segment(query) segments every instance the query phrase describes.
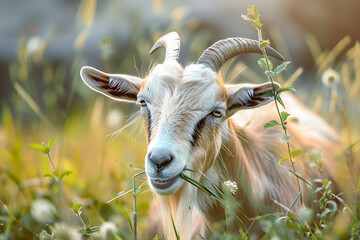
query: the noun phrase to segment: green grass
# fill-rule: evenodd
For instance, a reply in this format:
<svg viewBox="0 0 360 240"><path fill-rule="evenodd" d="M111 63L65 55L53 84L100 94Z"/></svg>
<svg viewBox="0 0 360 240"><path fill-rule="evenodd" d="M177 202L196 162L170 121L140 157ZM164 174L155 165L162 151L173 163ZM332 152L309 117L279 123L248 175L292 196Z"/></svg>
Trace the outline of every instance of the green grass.
<svg viewBox="0 0 360 240"><path fill-rule="evenodd" d="M84 0L80 7L78 20L83 27L75 44L76 55L70 67L64 64L53 64L43 57L45 45L32 54L25 47L29 39L20 39L16 58L9 67L10 78L9 82L13 87L12 94L6 102L0 104L0 239L75 239L80 236L84 239L132 239L134 227L132 220L134 197L129 193L117 198L119 194L133 189L132 177L144 164L143 160L146 153L146 141L140 120L135 120L135 124L125 129L114 139L105 135L125 125L131 114L139 110L128 104L119 105L93 93L82 85L79 75L80 67L87 64L82 49L93 15L92 5L86 7ZM290 211L285 214L275 213L254 218L265 232L263 239L286 239L295 237L302 239L332 239L347 238L358 239L360 235L360 203L358 196L360 185L359 168L360 146L360 44L351 45L347 36L330 50L324 50L313 36L304 36L314 59L314 69L310 91L302 92L301 83L296 95L333 125L343 138L344 143L337 159L353 173L354 187L343 186L339 197L333 195L330 182L320 179L311 183L318 196L316 204L321 208L319 215L312 216L313 210L311 205L293 214L290 206L286 206ZM151 46L150 36L141 35L139 30L128 51L135 54L114 65L117 56L104 54L100 57L106 71L129 73L134 70L134 58L144 62L144 66L150 66L150 58L146 55ZM135 189L137 218L136 224L138 239L145 239L146 219L152 197L144 175L136 179L137 187L141 186L140 192ZM198 57L211 37L209 32L197 32L191 21L182 20L181 24L169 26L170 30L176 30L195 42L190 49L188 55ZM235 220L243 240L248 236L248 231L237 219L238 211L231 194L202 190L218 197L224 204L227 218L226 225ZM265 78L255 64L254 70L247 69L243 72L243 63L229 63L225 75L231 77L239 75L243 77L265 82ZM274 80L284 85L295 83L303 70L299 69L280 75L274 76ZM340 77L339 83L325 86L321 80L322 76L328 68L334 69ZM215 227L211 234L213 239L238 239L239 235L228 232L221 232ZM114 45L111 39L105 39L99 44L102 51ZM40 143L45 142L56 137L50 149ZM321 169L321 164L315 156L314 164ZM160 36L160 32L152 32L151 36ZM33 84L35 77L39 86ZM294 195L294 202L300 198ZM145 47L138 48L138 43ZM121 117L117 123L117 116Z"/></svg>

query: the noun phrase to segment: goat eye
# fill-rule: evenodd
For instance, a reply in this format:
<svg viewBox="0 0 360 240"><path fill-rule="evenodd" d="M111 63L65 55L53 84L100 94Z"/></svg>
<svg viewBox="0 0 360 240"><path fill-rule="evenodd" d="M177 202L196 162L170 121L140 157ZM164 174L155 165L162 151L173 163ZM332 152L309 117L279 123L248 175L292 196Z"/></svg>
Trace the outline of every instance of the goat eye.
<svg viewBox="0 0 360 240"><path fill-rule="evenodd" d="M214 110L212 113L212 115L218 118L222 117L222 113L220 111Z"/></svg>
<svg viewBox="0 0 360 240"><path fill-rule="evenodd" d="M144 100L140 100L140 105L143 107L147 106L147 104Z"/></svg>

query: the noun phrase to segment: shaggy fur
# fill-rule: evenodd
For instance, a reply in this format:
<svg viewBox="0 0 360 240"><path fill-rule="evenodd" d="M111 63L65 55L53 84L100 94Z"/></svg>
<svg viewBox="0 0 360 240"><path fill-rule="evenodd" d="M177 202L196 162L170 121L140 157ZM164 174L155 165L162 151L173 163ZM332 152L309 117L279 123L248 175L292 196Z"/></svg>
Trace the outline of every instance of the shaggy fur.
<svg viewBox="0 0 360 240"><path fill-rule="evenodd" d="M265 93L273 89L271 84L256 85L252 84L225 85L221 77L211 69L201 64L192 64L183 68L176 60L167 59L163 64L159 64L143 79L125 75L108 74L86 66L81 71L81 77L89 87L107 96L118 100L135 101L141 104L144 118L147 125L149 143L145 166L151 188L155 193L157 208L161 214L152 214L152 230L161 218L163 232L167 239L175 239L172 223L172 219L182 240L190 239L199 230L201 235L205 234L205 223L211 228L215 222L224 221L224 209L219 203L193 186L178 178L166 190L154 187L151 179L167 179L178 177L185 167L205 173L214 183L220 186L227 180L235 181L239 189L235 195L241 211L249 218L255 217L260 214L277 211L284 211L277 202L289 207L298 193L295 176L286 169L292 169L288 162L279 164L279 159L287 156L286 147L278 141L284 135L280 127L262 129L265 123L278 118L274 104L264 105L272 101L272 97L266 97ZM291 115L287 125L289 133L293 138L291 142L292 149L308 149L314 147L322 151L325 172L329 173L331 177L335 177L334 152L337 148L338 137L333 129L289 94L282 97ZM173 160L161 170L155 168L149 159L151 153L159 150L172 153ZM311 179L315 173L306 163L305 154L297 159L296 168L305 179ZM209 185L200 175L185 171L187 175ZM251 223L242 216L239 216L246 226ZM302 183L302 188L306 194L307 186ZM295 207L300 207L298 202ZM255 226L252 231L256 232Z"/></svg>

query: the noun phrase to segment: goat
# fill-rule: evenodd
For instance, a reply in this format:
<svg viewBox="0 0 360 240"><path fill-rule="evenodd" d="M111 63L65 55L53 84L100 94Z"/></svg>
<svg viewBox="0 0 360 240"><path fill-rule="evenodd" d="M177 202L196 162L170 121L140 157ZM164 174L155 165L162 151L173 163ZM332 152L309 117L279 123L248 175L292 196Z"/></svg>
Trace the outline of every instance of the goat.
<svg viewBox="0 0 360 240"><path fill-rule="evenodd" d="M278 164L279 159L286 156L286 148L279 143L282 133L282 128L263 128L266 122L278 117L272 102L273 98L266 93L281 88L278 83L226 85L218 72L222 65L232 57L247 53L262 53L258 41L242 38L230 38L218 41L203 52L198 61L184 67L179 64L180 39L177 33L171 32L160 38L150 50L150 54L163 46L166 50L165 61L155 66L144 79L138 77L121 74L109 74L90 67L82 67L80 74L82 79L90 88L115 100L139 103L147 128L148 149L145 159L145 168L149 185L158 200L164 233L168 239L175 239L172 223L172 219L182 239L190 239L199 224L194 223L203 221L211 227L212 223L222 221L225 217L223 208L218 201L184 181L180 176L185 168L194 169L207 175L213 183L220 185L227 180L235 181L239 188L234 197L239 201L242 212L249 217L254 217L261 213L281 210L276 201L288 206L293 202L298 192L295 176L287 170L288 163ZM316 147L322 151L325 169L331 176L335 175L333 156L333 150L338 140L338 136L332 128L293 97L285 94L284 99L293 119L288 121L288 130L293 139L291 143L294 149L305 149L309 147ZM300 156L296 166L299 173L305 178L311 178L313 173ZM271 47L266 47L267 55L283 60L282 56ZM185 172L191 177L210 187L209 183L194 172ZM307 187L302 183L302 189Z"/></svg>

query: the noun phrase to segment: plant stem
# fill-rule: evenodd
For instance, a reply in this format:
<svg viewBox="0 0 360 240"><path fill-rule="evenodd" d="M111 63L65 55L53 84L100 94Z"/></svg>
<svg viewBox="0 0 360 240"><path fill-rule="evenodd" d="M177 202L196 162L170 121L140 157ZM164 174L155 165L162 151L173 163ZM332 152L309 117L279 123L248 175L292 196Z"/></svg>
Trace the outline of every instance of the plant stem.
<svg viewBox="0 0 360 240"><path fill-rule="evenodd" d="M133 216L133 239L136 240L137 238L137 217L136 200L136 196L135 179L135 175L133 178L133 203L134 207Z"/></svg>
<svg viewBox="0 0 360 240"><path fill-rule="evenodd" d="M274 99L275 104L277 112L281 122L282 127L284 131L285 136L288 137L287 129L284 122L283 117L282 119L281 114L276 96L277 93L276 92L273 78L274 77L270 76L270 81L271 81ZM295 172L297 172L295 166L294 167L295 161L291 154L291 147L289 141L286 142L290 162L293 170ZM260 46L265 59L266 64L268 72L269 71L271 71L268 57L264 47L262 47ZM259 42L261 43L263 41L262 36L261 29L257 28ZM301 188L299 179L296 176L297 184L299 192L301 191ZM300 200L302 206L303 204L303 200L302 195L300 195Z"/></svg>
<svg viewBox="0 0 360 240"><path fill-rule="evenodd" d="M62 186L61 181L61 180L58 175L56 178L56 180L59 186L60 197L61 201L64 201L64 195ZM51 157L50 153L46 153L46 154L50 161L53 167L54 171L56 170L55 164L54 163Z"/></svg>
<svg viewBox="0 0 360 240"><path fill-rule="evenodd" d="M141 175L145 173L145 171L143 171L138 173L134 175L133 176L132 180L133 188L133 203L134 207L133 216L133 239L136 240L137 238L137 214L136 201L137 187L136 189L135 179L136 177Z"/></svg>
<svg viewBox="0 0 360 240"><path fill-rule="evenodd" d="M54 163L49 153L46 153L46 154L48 157L53 167L54 171L56 170L55 164Z"/></svg>
<svg viewBox="0 0 360 240"><path fill-rule="evenodd" d="M86 227L87 229L86 224L82 218L80 214L77 213L76 215L78 216L83 227L86 234ZM90 240L92 239L90 235L86 235L90 238Z"/></svg>

